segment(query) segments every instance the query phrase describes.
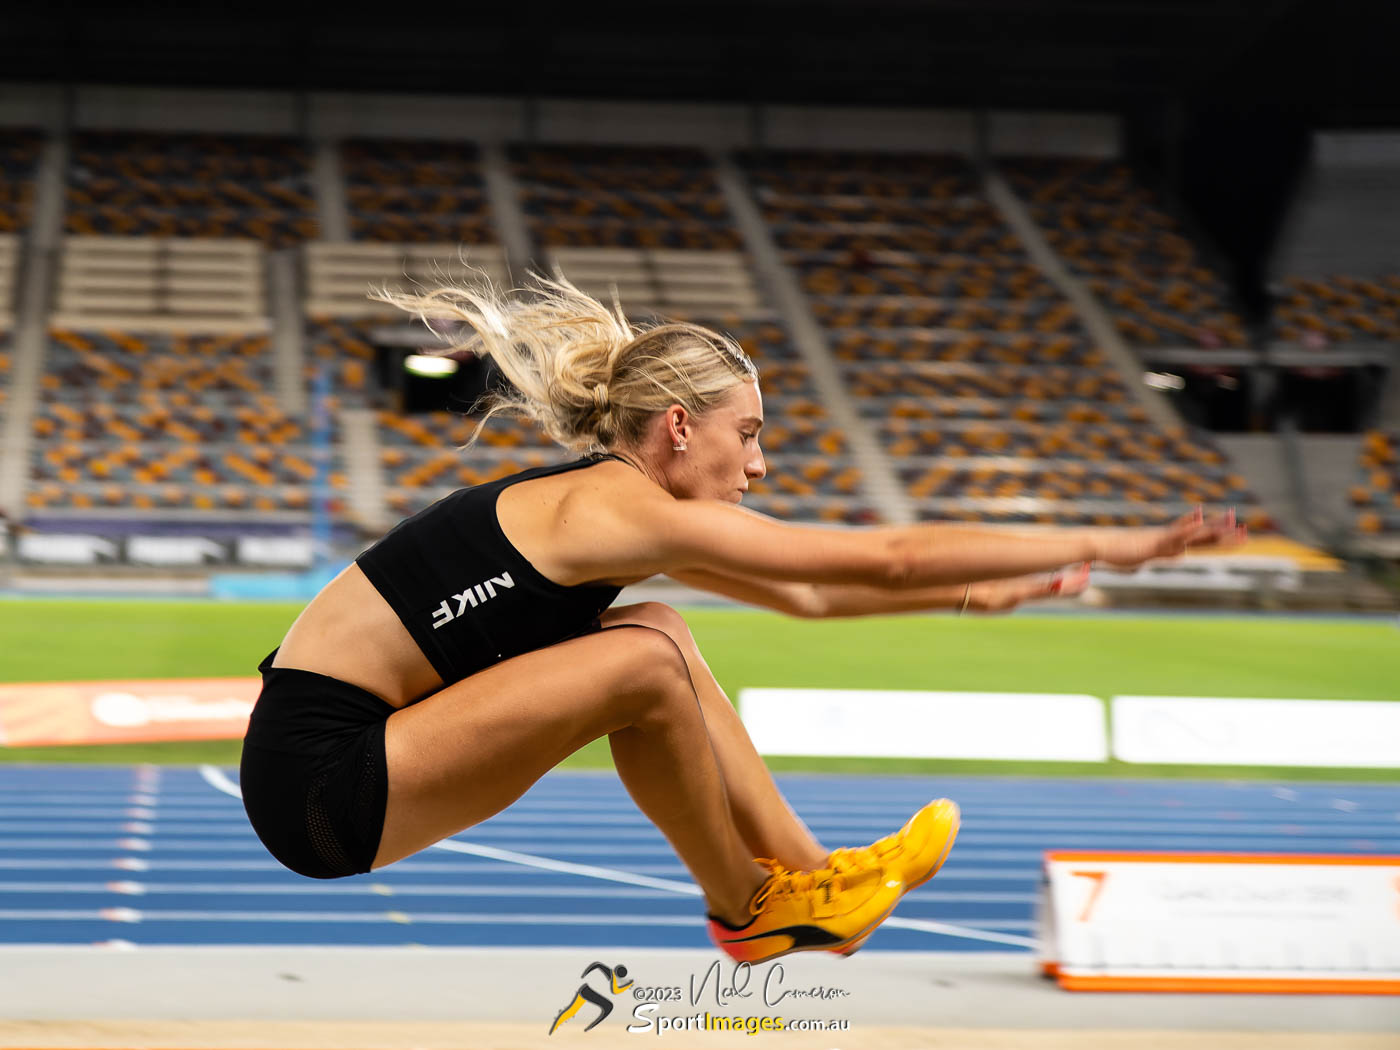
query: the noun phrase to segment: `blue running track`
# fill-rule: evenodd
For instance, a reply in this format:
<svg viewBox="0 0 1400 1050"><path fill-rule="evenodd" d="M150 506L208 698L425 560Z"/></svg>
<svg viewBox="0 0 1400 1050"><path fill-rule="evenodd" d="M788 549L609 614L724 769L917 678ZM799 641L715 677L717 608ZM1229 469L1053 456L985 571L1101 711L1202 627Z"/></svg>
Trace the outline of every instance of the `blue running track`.
<svg viewBox="0 0 1400 1050"><path fill-rule="evenodd" d="M0 942L12 944L373 945L615 947L708 947L700 906L687 874L661 835L642 817L612 774L550 774L512 808L450 841L371 875L331 881L308 880L284 870L266 853L249 828L227 771L185 768L53 766L0 766ZM1400 786L1001 778L895 778L788 776L778 778L792 805L827 846L862 844L893 830L929 798L947 794L963 807L963 832L942 874L907 898L869 947L890 950L1030 950L1042 852L1050 848L1206 850L1400 855Z"/></svg>

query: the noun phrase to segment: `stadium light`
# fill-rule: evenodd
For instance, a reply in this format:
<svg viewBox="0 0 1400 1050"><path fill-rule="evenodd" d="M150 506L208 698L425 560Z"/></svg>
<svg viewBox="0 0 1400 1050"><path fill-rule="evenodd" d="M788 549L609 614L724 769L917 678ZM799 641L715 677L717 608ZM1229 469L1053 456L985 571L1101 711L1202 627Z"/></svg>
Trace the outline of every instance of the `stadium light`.
<svg viewBox="0 0 1400 1050"><path fill-rule="evenodd" d="M417 354L407 356L404 360L404 370L411 375L429 378L436 378L454 375L458 371L459 365L457 361L449 358Z"/></svg>
<svg viewBox="0 0 1400 1050"><path fill-rule="evenodd" d="M1143 378L1146 385L1159 390L1182 390L1186 386L1183 378L1177 375L1168 373L1146 372Z"/></svg>

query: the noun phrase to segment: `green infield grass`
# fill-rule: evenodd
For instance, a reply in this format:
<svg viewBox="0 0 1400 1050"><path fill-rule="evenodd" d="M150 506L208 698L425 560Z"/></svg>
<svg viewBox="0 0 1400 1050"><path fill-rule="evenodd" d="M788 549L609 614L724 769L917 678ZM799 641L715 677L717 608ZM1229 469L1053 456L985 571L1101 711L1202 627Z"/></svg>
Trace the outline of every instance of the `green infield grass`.
<svg viewBox="0 0 1400 1050"><path fill-rule="evenodd" d="M994 617L907 616L807 622L756 610L706 608L683 610L711 668L732 699L742 687L759 686L1082 693L1105 697L1124 694L1400 700L1400 635L1393 621L1215 616L1021 615ZM301 604L23 599L0 601L0 682L251 675L300 611ZM824 772L967 773L1227 777L1400 781L1400 770L1153 766L1117 762L1085 763L806 758L774 757L769 762L775 770ZM0 761L78 761L236 764L237 741L47 748L0 748ZM603 768L611 764L605 740L581 749L566 765Z"/></svg>

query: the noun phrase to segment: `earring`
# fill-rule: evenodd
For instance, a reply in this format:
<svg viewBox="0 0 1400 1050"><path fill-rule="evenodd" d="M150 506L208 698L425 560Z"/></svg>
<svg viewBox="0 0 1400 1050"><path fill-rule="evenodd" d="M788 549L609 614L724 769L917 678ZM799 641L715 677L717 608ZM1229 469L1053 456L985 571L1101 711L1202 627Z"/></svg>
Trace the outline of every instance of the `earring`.
<svg viewBox="0 0 1400 1050"><path fill-rule="evenodd" d="M673 450L677 451L682 452L687 450L687 446L684 442L679 444L673 444Z"/></svg>

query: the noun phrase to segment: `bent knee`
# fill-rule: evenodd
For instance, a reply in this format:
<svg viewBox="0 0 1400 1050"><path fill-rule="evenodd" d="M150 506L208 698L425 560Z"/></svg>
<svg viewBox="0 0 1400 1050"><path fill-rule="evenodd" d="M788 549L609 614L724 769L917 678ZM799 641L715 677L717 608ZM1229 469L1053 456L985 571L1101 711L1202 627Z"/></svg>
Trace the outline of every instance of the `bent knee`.
<svg viewBox="0 0 1400 1050"><path fill-rule="evenodd" d="M622 690L639 701L643 708L650 708L659 701L669 701L679 698L689 702L694 702L694 691L687 662L681 649L668 633L648 625L629 623L615 629L622 637L622 661L618 669Z"/></svg>
<svg viewBox="0 0 1400 1050"><path fill-rule="evenodd" d="M619 623L633 623L663 632L682 648L694 646L694 642L686 620L675 608L663 602L649 601L628 606L615 610Z"/></svg>

